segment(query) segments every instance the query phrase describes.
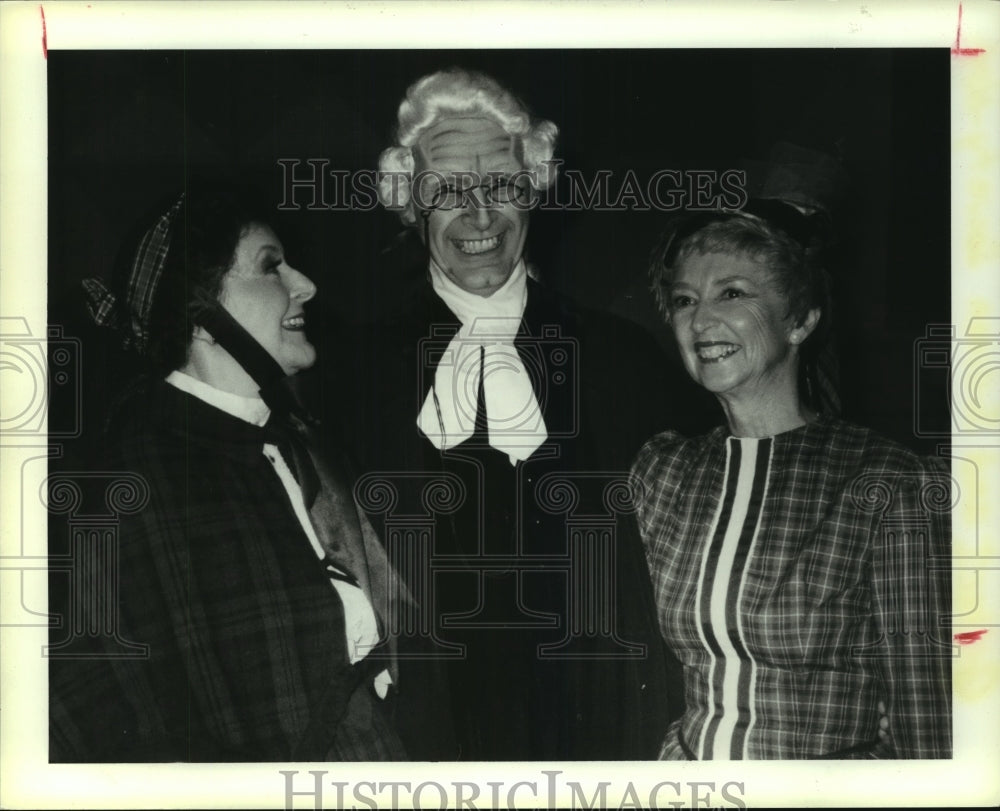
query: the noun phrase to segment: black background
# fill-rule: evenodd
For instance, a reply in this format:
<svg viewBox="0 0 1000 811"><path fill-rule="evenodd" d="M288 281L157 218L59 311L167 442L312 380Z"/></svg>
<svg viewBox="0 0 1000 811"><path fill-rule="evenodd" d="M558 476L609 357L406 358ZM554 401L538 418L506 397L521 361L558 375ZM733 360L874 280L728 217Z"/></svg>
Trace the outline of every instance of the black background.
<svg viewBox="0 0 1000 811"><path fill-rule="evenodd" d="M124 360L86 320L79 283L85 276L109 277L128 236L182 189L185 170L219 169L261 188L276 204L284 197L282 159L326 159L331 170L375 170L379 153L392 142L396 109L408 85L427 72L454 65L484 70L514 90L538 116L554 121L561 131L555 156L587 178L604 168L621 177L629 168L646 177L658 169L733 169L766 159L773 144L782 140L840 156L847 184L834 212L839 249L833 275L844 415L926 453L936 450L937 440L915 435L914 400L920 397L923 425L947 426L947 392L942 379L915 368L916 344L930 325L950 322L949 59L948 49L611 50L335 51L51 52L48 61L49 157L49 321L83 342L83 406L53 398L53 410L82 407L86 432L100 424L102 405L123 376ZM309 310L311 335L322 353L311 384L322 392L331 360L350 352L351 326L398 307L414 285L381 259L401 227L397 216L382 210L310 211L301 192L302 211L275 214L292 263L316 281L321 292ZM539 211L533 212L527 252L547 282L587 306L617 310L668 339L642 289L646 259L665 218L661 211Z"/></svg>

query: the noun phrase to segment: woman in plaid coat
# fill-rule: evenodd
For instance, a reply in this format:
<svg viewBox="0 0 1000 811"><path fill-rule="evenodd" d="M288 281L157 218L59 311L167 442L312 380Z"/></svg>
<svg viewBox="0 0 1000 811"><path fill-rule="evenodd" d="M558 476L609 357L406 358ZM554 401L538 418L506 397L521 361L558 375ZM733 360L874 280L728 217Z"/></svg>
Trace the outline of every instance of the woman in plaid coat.
<svg viewBox="0 0 1000 811"><path fill-rule="evenodd" d="M96 321L122 330L128 343L162 371L133 387L109 420L107 468L141 476L140 498L119 527L116 633L92 638L89 649L51 662L50 760L76 762L374 760L406 757L387 713L395 664L385 631L387 606L396 586L377 537L354 503L347 471L316 455L310 423L283 382L314 363L316 353L306 337L303 305L316 294L315 284L289 265L281 243L259 212L240 194L190 191L144 235L126 280L114 294L96 280L85 282ZM92 588L99 572L75 572L74 583ZM87 602L101 596L75 594Z"/></svg>
<svg viewBox="0 0 1000 811"><path fill-rule="evenodd" d="M686 712L668 727L660 754L663 759L934 758L951 757L949 545L950 480L940 459L923 459L870 431L817 412L800 381L825 313L822 277L802 246L771 222L744 212L712 212L677 221L656 253L651 273L659 304L672 328L689 374L721 402L729 425L690 440L668 431L648 441L633 466L639 521L652 574L661 630L684 666ZM879 740L879 702L886 704L892 739Z"/></svg>

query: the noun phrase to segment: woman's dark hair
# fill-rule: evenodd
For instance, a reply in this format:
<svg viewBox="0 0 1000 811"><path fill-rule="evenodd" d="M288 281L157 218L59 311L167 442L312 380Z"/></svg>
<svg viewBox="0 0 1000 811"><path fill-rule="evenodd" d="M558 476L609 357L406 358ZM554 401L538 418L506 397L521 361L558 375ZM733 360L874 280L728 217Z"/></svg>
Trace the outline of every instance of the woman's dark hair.
<svg viewBox="0 0 1000 811"><path fill-rule="evenodd" d="M652 253L649 268L650 283L659 309L666 320L670 321L670 288L681 263L695 253L730 253L748 257L761 262L767 267L779 290L788 302L788 314L799 326L812 308L821 312L819 323L800 346L799 365L800 393L813 408L823 408L814 394L815 363L829 337L832 320L828 275L823 265L822 241L808 220L787 204L769 201L750 202L754 210L703 212L684 214L673 219Z"/></svg>
<svg viewBox="0 0 1000 811"><path fill-rule="evenodd" d="M165 373L183 366L186 362L199 309L212 305L218 300L223 277L232 265L236 248L247 228L253 224L270 224L268 212L251 191L229 187L197 188L189 186L171 227L171 234L162 274L153 299L148 322L149 338L148 358L155 371Z"/></svg>

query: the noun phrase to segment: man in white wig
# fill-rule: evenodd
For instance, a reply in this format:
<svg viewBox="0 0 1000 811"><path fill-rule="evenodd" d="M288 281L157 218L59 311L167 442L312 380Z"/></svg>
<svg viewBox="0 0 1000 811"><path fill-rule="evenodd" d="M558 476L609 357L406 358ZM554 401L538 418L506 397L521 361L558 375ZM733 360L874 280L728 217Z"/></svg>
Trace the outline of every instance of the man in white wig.
<svg viewBox="0 0 1000 811"><path fill-rule="evenodd" d="M631 529L625 471L645 438L678 422L668 367L651 340L635 326L606 314L579 312L535 280L523 256L533 199L555 179L555 124L534 119L512 94L489 76L456 69L427 75L410 86L399 108L396 144L381 153L379 197L418 236L423 247L418 274L426 279L407 311L358 341L359 395L357 450L368 473L359 488L372 513L380 512L390 549L421 607L402 646L397 719L414 759L517 760L653 758L668 712L668 701L683 694L664 661L642 549Z"/></svg>

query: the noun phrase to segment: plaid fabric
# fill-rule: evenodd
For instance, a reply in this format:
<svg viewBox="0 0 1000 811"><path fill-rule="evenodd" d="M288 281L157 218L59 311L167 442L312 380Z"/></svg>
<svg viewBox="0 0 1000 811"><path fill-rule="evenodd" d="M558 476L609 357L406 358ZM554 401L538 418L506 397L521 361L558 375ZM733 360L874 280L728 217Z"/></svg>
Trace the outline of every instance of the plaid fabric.
<svg viewBox="0 0 1000 811"><path fill-rule="evenodd" d="M388 724L379 719L378 734L359 720L370 696L352 698L357 691L371 691L369 673L348 665L342 606L295 516L279 478L262 453L264 432L160 381L130 402L108 468L137 471L148 481L151 502L136 514L122 516L119 535L119 636L149 646L148 659L53 660L50 665L50 760L55 761L255 761L326 760L331 752L373 761L403 752Z"/></svg>
<svg viewBox="0 0 1000 811"><path fill-rule="evenodd" d="M99 278L89 278L82 281L86 297L86 303L91 316L95 323L101 326L112 326L117 324L118 313L117 306L117 298Z"/></svg>
<svg viewBox="0 0 1000 811"><path fill-rule="evenodd" d="M687 709L668 729L661 758L776 759L827 757L941 758L951 756L949 513L951 482L941 460L920 458L869 431L827 418L751 446L729 438L724 427L689 441L670 431L655 437L641 450L632 471L639 493L638 516L652 575L661 631L684 665ZM876 744L879 699L888 707L893 747Z"/></svg>
<svg viewBox="0 0 1000 811"><path fill-rule="evenodd" d="M153 299L169 250L172 224L184 201L183 193L175 204L144 234L137 249L125 288L125 300L121 303L99 278L86 279L82 282L91 316L97 325L117 327L123 329L123 343L126 348L134 346L139 352L144 350L148 341L148 321Z"/></svg>

